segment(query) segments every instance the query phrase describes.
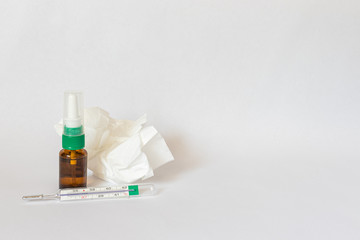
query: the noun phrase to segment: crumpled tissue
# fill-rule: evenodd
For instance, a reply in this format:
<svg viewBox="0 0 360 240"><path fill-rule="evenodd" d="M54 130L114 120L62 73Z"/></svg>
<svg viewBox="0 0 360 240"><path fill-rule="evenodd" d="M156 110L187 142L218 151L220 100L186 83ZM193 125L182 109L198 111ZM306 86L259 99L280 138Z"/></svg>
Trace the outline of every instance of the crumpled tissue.
<svg viewBox="0 0 360 240"><path fill-rule="evenodd" d="M145 114L136 121L126 120L119 120L111 118L108 112L98 107L84 109L84 116L85 148L88 153L88 168L92 171L94 175L106 181L118 184L125 183L130 183L141 179L143 180L153 176L153 170L174 159L164 139L153 126L143 126L147 122ZM55 127L57 133L61 136L63 129L63 124L61 120Z"/></svg>

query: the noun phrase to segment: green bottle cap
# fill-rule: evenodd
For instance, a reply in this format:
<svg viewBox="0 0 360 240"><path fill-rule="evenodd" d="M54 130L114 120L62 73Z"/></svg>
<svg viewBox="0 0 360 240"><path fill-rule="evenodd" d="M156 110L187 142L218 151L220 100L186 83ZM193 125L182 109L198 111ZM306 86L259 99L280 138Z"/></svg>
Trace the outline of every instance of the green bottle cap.
<svg viewBox="0 0 360 240"><path fill-rule="evenodd" d="M82 135L74 136L62 135L62 145L63 149L71 150L75 150L82 149L85 147L85 136L83 133Z"/></svg>
<svg viewBox="0 0 360 240"><path fill-rule="evenodd" d="M64 131L62 137L62 147L65 149L70 150L74 150L83 149L85 146L85 136L83 132L83 128L82 126L74 128L71 128L64 126Z"/></svg>

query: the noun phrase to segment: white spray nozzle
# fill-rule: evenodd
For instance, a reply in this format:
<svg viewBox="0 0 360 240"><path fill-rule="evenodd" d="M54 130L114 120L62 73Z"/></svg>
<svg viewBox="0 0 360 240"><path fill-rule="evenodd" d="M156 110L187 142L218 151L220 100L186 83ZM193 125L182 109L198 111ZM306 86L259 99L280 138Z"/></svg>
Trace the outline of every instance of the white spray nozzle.
<svg viewBox="0 0 360 240"><path fill-rule="evenodd" d="M82 126L83 124L83 96L81 92L65 92L64 95L64 126L68 128L78 128Z"/></svg>

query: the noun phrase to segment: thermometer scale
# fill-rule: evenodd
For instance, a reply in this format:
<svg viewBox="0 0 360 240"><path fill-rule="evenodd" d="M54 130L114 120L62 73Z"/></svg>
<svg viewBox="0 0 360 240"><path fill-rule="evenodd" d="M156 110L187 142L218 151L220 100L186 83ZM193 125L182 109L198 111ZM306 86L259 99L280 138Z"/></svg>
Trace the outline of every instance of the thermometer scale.
<svg viewBox="0 0 360 240"><path fill-rule="evenodd" d="M25 200L50 200L71 201L75 200L108 199L126 198L137 197L149 196L155 194L155 186L152 184L135 184L133 185L112 186L106 187L100 187L78 188L74 188L60 189L57 193L53 194L44 194L23 196L22 199Z"/></svg>

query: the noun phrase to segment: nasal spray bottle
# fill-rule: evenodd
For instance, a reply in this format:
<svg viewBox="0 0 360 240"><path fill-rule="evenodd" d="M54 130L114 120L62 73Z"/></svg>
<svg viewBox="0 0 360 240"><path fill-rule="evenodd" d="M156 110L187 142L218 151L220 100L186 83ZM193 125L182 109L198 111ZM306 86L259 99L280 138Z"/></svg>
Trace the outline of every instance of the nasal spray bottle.
<svg viewBox="0 0 360 240"><path fill-rule="evenodd" d="M85 137L83 127L83 95L79 92L65 92L64 97L64 113L63 120L64 126L62 138L62 145L63 149L59 152L59 189L65 188L86 187L87 183L87 152L84 148L85 144Z"/></svg>

